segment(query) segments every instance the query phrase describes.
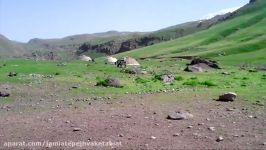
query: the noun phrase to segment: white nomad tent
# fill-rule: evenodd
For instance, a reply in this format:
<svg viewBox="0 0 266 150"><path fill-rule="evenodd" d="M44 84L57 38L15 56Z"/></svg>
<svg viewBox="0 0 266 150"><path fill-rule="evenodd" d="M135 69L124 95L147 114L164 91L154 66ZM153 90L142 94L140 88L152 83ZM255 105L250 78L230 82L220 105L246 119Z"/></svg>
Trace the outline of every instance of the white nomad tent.
<svg viewBox="0 0 266 150"><path fill-rule="evenodd" d="M113 65L117 62L117 59L113 57L109 56L107 56L106 59L106 63L110 64L114 64Z"/></svg>
<svg viewBox="0 0 266 150"><path fill-rule="evenodd" d="M92 60L89 56L83 55L79 57L81 59L79 60L86 61L92 61Z"/></svg>
<svg viewBox="0 0 266 150"><path fill-rule="evenodd" d="M139 66L140 65L134 58L130 57L125 57L124 60L126 65L129 66Z"/></svg>

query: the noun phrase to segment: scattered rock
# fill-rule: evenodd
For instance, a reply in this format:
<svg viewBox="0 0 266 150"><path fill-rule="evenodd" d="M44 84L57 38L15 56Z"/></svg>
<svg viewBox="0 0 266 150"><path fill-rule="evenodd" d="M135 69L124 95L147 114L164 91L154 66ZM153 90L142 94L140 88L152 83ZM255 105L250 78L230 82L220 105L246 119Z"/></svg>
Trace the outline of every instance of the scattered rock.
<svg viewBox="0 0 266 150"><path fill-rule="evenodd" d="M191 72L203 72L205 70L211 69L210 68L208 65L200 63L201 64L189 65L187 66L184 71Z"/></svg>
<svg viewBox="0 0 266 150"><path fill-rule="evenodd" d="M188 119L193 117L193 115L187 112L174 112L176 113L172 113L167 116L167 119L172 120L181 120Z"/></svg>
<svg viewBox="0 0 266 150"><path fill-rule="evenodd" d="M9 72L8 76L11 77L17 76L17 73L15 72Z"/></svg>
<svg viewBox="0 0 266 150"><path fill-rule="evenodd" d="M234 109L228 108L226 108L226 111L234 111Z"/></svg>
<svg viewBox="0 0 266 150"><path fill-rule="evenodd" d="M155 136L151 136L151 139L155 140L157 138Z"/></svg>
<svg viewBox="0 0 266 150"><path fill-rule="evenodd" d="M121 71L129 74L145 74L149 73L145 70L144 70L137 66L134 66L127 68Z"/></svg>
<svg viewBox="0 0 266 150"><path fill-rule="evenodd" d="M174 75L170 74L165 74L167 75L162 75L161 78L162 82L167 83L171 83L175 81L175 79Z"/></svg>
<svg viewBox="0 0 266 150"><path fill-rule="evenodd" d="M107 79L98 81L96 85L96 86L100 86L109 87L107 86L113 87L117 87L118 88L123 87L118 79L113 78L109 77Z"/></svg>
<svg viewBox="0 0 266 150"><path fill-rule="evenodd" d="M132 118L132 116L131 115L127 115L126 118Z"/></svg>
<svg viewBox="0 0 266 150"><path fill-rule="evenodd" d="M249 114L248 118L254 118L254 116L250 115Z"/></svg>
<svg viewBox="0 0 266 150"><path fill-rule="evenodd" d="M124 135L122 134L117 135L120 137L124 137Z"/></svg>
<svg viewBox="0 0 266 150"><path fill-rule="evenodd" d="M215 131L215 127L209 127L207 128L211 131Z"/></svg>
<svg viewBox="0 0 266 150"><path fill-rule="evenodd" d="M221 136L220 136L215 140L218 142L220 142L224 140L225 139Z"/></svg>
<svg viewBox="0 0 266 150"><path fill-rule="evenodd" d="M230 73L228 72L222 72L223 75L230 75Z"/></svg>
<svg viewBox="0 0 266 150"><path fill-rule="evenodd" d="M222 101L226 102L233 101L236 99L237 95L237 94L233 92L230 92L226 93L222 95L220 95L218 101Z"/></svg>
<svg viewBox="0 0 266 150"><path fill-rule="evenodd" d="M180 136L180 134L178 133L173 134L174 137Z"/></svg>
<svg viewBox="0 0 266 150"><path fill-rule="evenodd" d="M189 129L193 128L193 126L189 125L191 126L186 127Z"/></svg>
<svg viewBox="0 0 266 150"><path fill-rule="evenodd" d="M77 131L81 131L81 128L74 128L73 131L76 132Z"/></svg>
<svg viewBox="0 0 266 150"><path fill-rule="evenodd" d="M266 142L265 141L262 145L266 146Z"/></svg>
<svg viewBox="0 0 266 150"><path fill-rule="evenodd" d="M77 85L72 86L73 89L76 89L80 87Z"/></svg>
<svg viewBox="0 0 266 150"><path fill-rule="evenodd" d="M0 97L9 97L10 95L10 93L8 92L0 91Z"/></svg>

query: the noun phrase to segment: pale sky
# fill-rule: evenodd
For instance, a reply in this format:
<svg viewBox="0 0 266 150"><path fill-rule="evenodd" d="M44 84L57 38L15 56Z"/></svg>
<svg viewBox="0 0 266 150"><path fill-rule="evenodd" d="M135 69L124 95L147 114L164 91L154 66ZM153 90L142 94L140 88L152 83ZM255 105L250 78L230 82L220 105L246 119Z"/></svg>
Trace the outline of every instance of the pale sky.
<svg viewBox="0 0 266 150"><path fill-rule="evenodd" d="M12 40L26 42L30 39L35 38L60 38L71 35L89 33L105 32L110 30L125 31L152 31L190 21L201 19L209 15L226 10L242 6L248 3L249 0L0 0L0 33Z"/></svg>

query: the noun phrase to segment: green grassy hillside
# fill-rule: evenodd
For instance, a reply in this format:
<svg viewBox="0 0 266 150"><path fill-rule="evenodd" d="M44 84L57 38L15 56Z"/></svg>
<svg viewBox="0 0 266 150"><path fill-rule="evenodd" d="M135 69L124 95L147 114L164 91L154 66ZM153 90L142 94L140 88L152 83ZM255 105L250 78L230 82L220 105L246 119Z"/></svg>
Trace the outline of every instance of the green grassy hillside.
<svg viewBox="0 0 266 150"><path fill-rule="evenodd" d="M229 20L214 26L207 30L203 31L181 38L147 47L123 53L116 56L118 57L127 56L127 55L139 58L151 57L152 58L183 56L198 56L209 57L214 59L219 60L227 64L253 63L266 64L266 22L266 1L262 0L258 0L254 3L249 4L238 10L233 18Z"/></svg>

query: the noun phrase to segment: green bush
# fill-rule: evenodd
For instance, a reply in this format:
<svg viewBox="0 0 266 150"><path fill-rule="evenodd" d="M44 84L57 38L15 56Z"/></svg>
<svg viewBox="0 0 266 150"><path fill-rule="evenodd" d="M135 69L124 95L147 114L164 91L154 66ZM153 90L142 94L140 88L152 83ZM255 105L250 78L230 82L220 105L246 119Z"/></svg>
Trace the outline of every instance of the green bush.
<svg viewBox="0 0 266 150"><path fill-rule="evenodd" d="M262 74L262 79L266 79L266 74L264 74L263 76Z"/></svg>
<svg viewBox="0 0 266 150"><path fill-rule="evenodd" d="M183 85L196 86L200 84L198 80L191 80L184 82Z"/></svg>
<svg viewBox="0 0 266 150"><path fill-rule="evenodd" d="M58 72L56 72L55 75L60 75L60 73Z"/></svg>
<svg viewBox="0 0 266 150"><path fill-rule="evenodd" d="M218 85L216 84L211 81L205 81L201 82L196 79L191 80L191 79L183 83L183 85L196 86L200 85L209 87L216 86Z"/></svg>
<svg viewBox="0 0 266 150"><path fill-rule="evenodd" d="M150 80L143 78L139 77L138 76L135 80L136 83L141 84L145 84L151 81L148 81Z"/></svg>
<svg viewBox="0 0 266 150"><path fill-rule="evenodd" d="M248 80L250 78L246 77L241 78L244 80Z"/></svg>
<svg viewBox="0 0 266 150"><path fill-rule="evenodd" d="M156 74L154 75L152 80L156 82L157 81L161 81L161 76L163 75L159 74Z"/></svg>
<svg viewBox="0 0 266 150"><path fill-rule="evenodd" d="M202 82L199 84L210 87L213 86L218 86L216 84L211 81L206 81Z"/></svg>
<svg viewBox="0 0 266 150"><path fill-rule="evenodd" d="M199 78L195 77L192 77L189 79L193 80L197 80Z"/></svg>
<svg viewBox="0 0 266 150"><path fill-rule="evenodd" d="M176 76L175 79L177 81L181 81L185 79L181 76Z"/></svg>
<svg viewBox="0 0 266 150"><path fill-rule="evenodd" d="M97 86L106 86L104 87L108 86L108 80L107 79L103 79L99 77L96 77L97 82L96 85Z"/></svg>

